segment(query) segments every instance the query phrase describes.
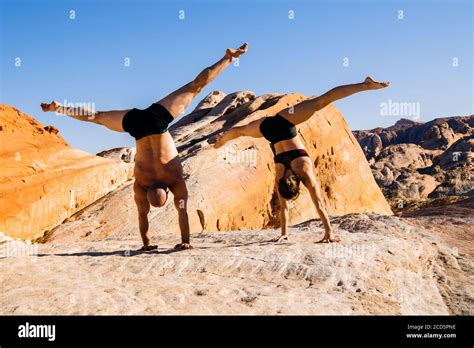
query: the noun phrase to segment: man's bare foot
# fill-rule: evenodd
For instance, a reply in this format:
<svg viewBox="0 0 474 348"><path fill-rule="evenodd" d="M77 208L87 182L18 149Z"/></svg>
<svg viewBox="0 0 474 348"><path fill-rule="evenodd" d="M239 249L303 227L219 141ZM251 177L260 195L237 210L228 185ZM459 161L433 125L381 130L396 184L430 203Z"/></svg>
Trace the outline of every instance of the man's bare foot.
<svg viewBox="0 0 474 348"><path fill-rule="evenodd" d="M284 241L288 241L288 235L282 235L279 237L275 238L271 240L272 242L277 243Z"/></svg>
<svg viewBox="0 0 474 348"><path fill-rule="evenodd" d="M41 107L43 111L44 112L53 112L57 110L60 105L61 104L55 101L50 102L52 103L43 103L42 102Z"/></svg>
<svg viewBox="0 0 474 348"><path fill-rule="evenodd" d="M228 48L226 51L226 57L229 57L231 60L232 61L237 58L241 55L247 52L248 48L248 44L246 43L245 43L237 49L236 50Z"/></svg>
<svg viewBox="0 0 474 348"><path fill-rule="evenodd" d="M174 249L181 250L189 249L193 249L193 246L189 243L179 243L181 244L177 244L174 248Z"/></svg>
<svg viewBox="0 0 474 348"><path fill-rule="evenodd" d="M143 246L143 247L138 250L140 251L148 251L155 250L159 247L156 245L146 245L148 246Z"/></svg>
<svg viewBox="0 0 474 348"><path fill-rule="evenodd" d="M372 78L369 76L365 79L364 83L368 88L370 90L374 90L384 88L389 86L391 84L388 82L380 82L376 81Z"/></svg>
<svg viewBox="0 0 474 348"><path fill-rule="evenodd" d="M335 236L331 233L326 233L323 238L319 241L316 243L326 243L339 242L340 240L339 238L333 237Z"/></svg>

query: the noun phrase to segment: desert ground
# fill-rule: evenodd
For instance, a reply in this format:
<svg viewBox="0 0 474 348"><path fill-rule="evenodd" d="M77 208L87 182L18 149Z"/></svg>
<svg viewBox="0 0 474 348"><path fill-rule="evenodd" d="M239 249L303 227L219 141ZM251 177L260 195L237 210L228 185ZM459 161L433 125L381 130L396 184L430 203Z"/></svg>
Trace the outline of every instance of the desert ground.
<svg viewBox="0 0 474 348"><path fill-rule="evenodd" d="M21 242L8 241L11 249L34 251L38 256L1 258L2 278L1 314L13 315L49 314L53 315L74 314L280 314L331 314L384 315L439 314L472 315L474 296L472 231L473 218L465 215L474 208L472 202L454 205L450 215L421 215L416 218L359 214L353 214L333 219L341 243L327 244L316 243L323 233L322 225L316 220L292 226L290 242L275 244L268 241L279 234L278 230L200 233L193 237L194 250L176 251L172 248L179 236L167 234L158 236L159 250L139 253L137 238L74 242L59 240L49 243L26 246Z"/></svg>

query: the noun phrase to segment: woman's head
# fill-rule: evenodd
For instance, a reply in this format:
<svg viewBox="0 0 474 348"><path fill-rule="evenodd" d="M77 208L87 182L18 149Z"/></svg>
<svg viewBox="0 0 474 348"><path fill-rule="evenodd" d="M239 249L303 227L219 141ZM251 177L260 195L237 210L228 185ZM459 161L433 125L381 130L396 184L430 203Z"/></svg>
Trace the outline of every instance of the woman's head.
<svg viewBox="0 0 474 348"><path fill-rule="evenodd" d="M297 198L299 194L301 180L292 172L288 175L285 174L282 178L279 179L278 184L278 191L281 196L282 197L288 200L293 200Z"/></svg>
<svg viewBox="0 0 474 348"><path fill-rule="evenodd" d="M150 204L154 207L160 207L164 206L167 200L168 190L166 186L162 184L158 183L156 183L149 187L149 188L147 192L147 198Z"/></svg>

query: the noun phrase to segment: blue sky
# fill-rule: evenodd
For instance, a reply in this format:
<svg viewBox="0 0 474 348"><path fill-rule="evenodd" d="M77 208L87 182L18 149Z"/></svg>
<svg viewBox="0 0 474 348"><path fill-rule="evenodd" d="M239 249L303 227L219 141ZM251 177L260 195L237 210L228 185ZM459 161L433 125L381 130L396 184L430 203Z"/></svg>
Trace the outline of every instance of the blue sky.
<svg viewBox="0 0 474 348"><path fill-rule="evenodd" d="M471 0L437 1L351 1L189 0L185 1L113 0L0 0L1 18L0 40L1 70L0 102L14 106L47 124L55 125L71 145L94 153L112 147L134 145L133 138L125 134L115 133L99 126L40 111L39 103L51 100L94 103L97 110L144 108L191 80L201 69L219 59L227 47L236 47L246 41L251 45L248 54L241 59L239 67L231 66L198 96L188 112L211 90L221 90L228 93L240 90L251 90L258 94L299 92L308 95L318 95L336 85L361 81L367 75L392 82L392 86L382 91L364 93L336 103L343 113L352 129L364 129L391 125L401 117L397 115L381 115L381 104L389 101L403 103L420 103L420 121L427 121L437 117L473 114L473 6ZM123 66L125 57L130 57L130 67ZM75 20L69 19L71 9L75 11ZM180 10L184 10L185 20L179 18ZM345 56L349 59L349 67L343 64ZM294 19L289 19L289 10L294 11ZM21 66L15 66L16 58L20 58ZM455 58L459 66L452 66ZM398 19L402 10L404 19Z"/></svg>

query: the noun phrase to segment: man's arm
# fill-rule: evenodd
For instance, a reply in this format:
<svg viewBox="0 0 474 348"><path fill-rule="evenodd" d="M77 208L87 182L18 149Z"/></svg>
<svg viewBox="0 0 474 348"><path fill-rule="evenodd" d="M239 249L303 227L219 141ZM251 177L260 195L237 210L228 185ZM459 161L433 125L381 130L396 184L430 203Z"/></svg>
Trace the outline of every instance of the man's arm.
<svg viewBox="0 0 474 348"><path fill-rule="evenodd" d="M174 249L191 249L192 247L190 243L190 233L189 220L187 210L187 206L188 194L186 186L184 180L180 186L173 191L175 207L178 213L178 217L180 230L182 239L181 243L176 245Z"/></svg>
<svg viewBox="0 0 474 348"><path fill-rule="evenodd" d="M283 198L278 194L280 207L280 220L281 232L281 236L273 240L275 242L279 242L284 240L288 240L287 227L289 219L289 204L287 200Z"/></svg>
<svg viewBox="0 0 474 348"><path fill-rule="evenodd" d="M147 199L146 193L144 189L139 186L140 185L134 184L134 196L138 212L139 228L141 237L144 245L143 250L150 250L155 249L158 247L150 244L150 240L148 236L149 227L148 214L150 210L150 205Z"/></svg>

